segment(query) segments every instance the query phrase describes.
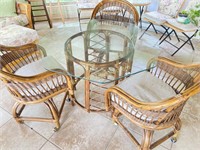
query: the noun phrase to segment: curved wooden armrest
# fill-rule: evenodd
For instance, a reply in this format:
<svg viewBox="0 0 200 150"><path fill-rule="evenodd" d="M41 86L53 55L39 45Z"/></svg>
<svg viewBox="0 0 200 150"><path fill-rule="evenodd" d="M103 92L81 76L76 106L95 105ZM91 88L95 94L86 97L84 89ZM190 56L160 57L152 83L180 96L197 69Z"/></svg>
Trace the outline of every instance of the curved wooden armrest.
<svg viewBox="0 0 200 150"><path fill-rule="evenodd" d="M174 108L174 106L179 105L180 105L181 101L184 103L188 98L200 92L200 83L196 84L187 90L182 94L179 94L173 97L156 102L144 102L130 95L120 88L116 86L114 86L105 91L105 99L106 111L110 111L109 110L111 106L111 93L114 94L115 94L121 98L129 104L139 109L146 111L163 111L167 112Z"/></svg>
<svg viewBox="0 0 200 150"><path fill-rule="evenodd" d="M199 67L200 65L200 64L184 64L177 62L174 61L164 57L154 57L156 58L152 58L147 64L147 70L149 70L153 67L150 66L154 63L159 62L157 61L162 62L164 62L162 63L168 64L175 67L180 68L188 68Z"/></svg>
<svg viewBox="0 0 200 150"><path fill-rule="evenodd" d="M31 5L27 3L25 3L17 2L17 12L20 14L25 14L27 17L29 23L28 27L31 28L33 28L32 22L31 11Z"/></svg>
<svg viewBox="0 0 200 150"><path fill-rule="evenodd" d="M13 79L17 82L27 83L36 82L40 82L40 80L43 80L50 77L57 75L59 76L60 74L54 72L48 71L32 76L24 76L16 75L6 72L4 72L0 71L1 77L3 77L7 79L8 80L13 80ZM69 76L65 75L67 76L65 76L68 81L70 81L71 80Z"/></svg>
<svg viewBox="0 0 200 150"><path fill-rule="evenodd" d="M41 50L42 54L43 52L44 57L47 56L45 49L41 46L37 44L33 43L29 43L31 44L27 44L22 46L14 46L16 47L8 46L0 45L1 52L2 51L14 51L12 52L21 51L25 51L25 50L34 48L34 49L38 48L36 49Z"/></svg>
<svg viewBox="0 0 200 150"><path fill-rule="evenodd" d="M11 73L0 71L0 75L1 79L5 82L8 88L11 92L16 98L17 101L21 103L27 103L31 104L34 103L38 103L50 98L53 96L65 91L68 91L69 94L72 95L74 94L73 87L74 87L71 81L70 77L63 75L58 74L53 72L47 71L43 73L33 76L23 76L15 75Z"/></svg>

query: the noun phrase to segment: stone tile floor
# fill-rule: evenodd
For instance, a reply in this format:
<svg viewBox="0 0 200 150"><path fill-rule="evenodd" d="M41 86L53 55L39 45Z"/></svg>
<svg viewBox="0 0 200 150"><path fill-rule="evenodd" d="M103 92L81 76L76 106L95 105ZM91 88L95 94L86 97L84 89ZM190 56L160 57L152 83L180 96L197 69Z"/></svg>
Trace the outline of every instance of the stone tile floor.
<svg viewBox="0 0 200 150"><path fill-rule="evenodd" d="M88 113L77 106L72 107L69 103L66 104L64 110L61 120L61 129L57 132L53 132L54 125L49 123L31 122L26 122L23 124L16 123L12 116L12 106L15 102L10 95L4 85L0 81L0 149L5 150L9 149L24 150L58 150L63 149L70 150L68 149L79 150L91 150L95 149L104 150L134 150L136 147L119 126L114 125L108 114L104 113ZM190 46L186 46L172 58L170 55L174 49L169 44L164 43L158 47L158 36L152 32L148 32L142 39L137 41L136 48L136 52L134 57L133 68L137 70L144 68L149 59L158 56L162 56L170 58L174 60L186 63L195 63L200 62L200 43L198 40L194 40L194 44L196 48L196 51L192 51ZM200 146L200 101L200 93L190 99L186 105L181 115L182 123L183 124L178 141L174 145L168 140L161 145L155 148L157 150L198 150ZM64 42L72 35L79 32L78 22L73 20L65 22L65 25L59 22L54 23L54 29L49 29L47 23L42 23L36 26L36 28L40 36L40 40L39 44L43 46L46 50L48 55L51 55L59 60L60 63L65 63L64 54ZM27 110L23 113L30 114L34 112L39 115L47 115L48 113L46 109L42 104L37 106L29 106ZM133 125L126 119L122 118L124 123L128 126L137 139L141 140L141 130L137 127ZM164 134L167 131L160 131L155 133L154 140ZM60 95L55 98L59 100ZM142 34L140 30L139 35Z"/></svg>

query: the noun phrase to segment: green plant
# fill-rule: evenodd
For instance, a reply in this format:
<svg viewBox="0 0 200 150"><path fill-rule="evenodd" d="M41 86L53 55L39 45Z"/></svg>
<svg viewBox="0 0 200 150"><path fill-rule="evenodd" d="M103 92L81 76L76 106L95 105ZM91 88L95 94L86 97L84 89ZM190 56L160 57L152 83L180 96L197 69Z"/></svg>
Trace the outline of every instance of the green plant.
<svg viewBox="0 0 200 150"><path fill-rule="evenodd" d="M188 15L188 12L186 10L182 10L180 13L184 15Z"/></svg>
<svg viewBox="0 0 200 150"><path fill-rule="evenodd" d="M194 7L196 8L191 9L187 12L188 14L188 18L190 19L191 23L192 23L197 26L199 26L200 12L200 4L199 4Z"/></svg>

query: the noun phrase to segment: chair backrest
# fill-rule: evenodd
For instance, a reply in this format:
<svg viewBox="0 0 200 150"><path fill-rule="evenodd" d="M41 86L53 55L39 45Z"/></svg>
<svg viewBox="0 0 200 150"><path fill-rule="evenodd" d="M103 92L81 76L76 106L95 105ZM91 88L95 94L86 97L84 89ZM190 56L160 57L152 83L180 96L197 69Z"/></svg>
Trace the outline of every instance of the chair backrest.
<svg viewBox="0 0 200 150"><path fill-rule="evenodd" d="M27 45L15 47L8 47L0 45L0 69L7 72L13 73L17 71L20 68L25 65L38 60L42 58L42 57L46 55L46 53L44 49L41 46L33 44L27 44Z"/></svg>
<svg viewBox="0 0 200 150"><path fill-rule="evenodd" d="M132 4L125 0L103 0L97 5L93 11L91 18L92 19L110 20L112 21L125 22L131 23L138 24L139 16L138 18L138 13L134 6Z"/></svg>
<svg viewBox="0 0 200 150"><path fill-rule="evenodd" d="M178 14L181 8L182 8L185 1L186 0L160 0L158 11L161 13L172 16L172 17L176 17Z"/></svg>

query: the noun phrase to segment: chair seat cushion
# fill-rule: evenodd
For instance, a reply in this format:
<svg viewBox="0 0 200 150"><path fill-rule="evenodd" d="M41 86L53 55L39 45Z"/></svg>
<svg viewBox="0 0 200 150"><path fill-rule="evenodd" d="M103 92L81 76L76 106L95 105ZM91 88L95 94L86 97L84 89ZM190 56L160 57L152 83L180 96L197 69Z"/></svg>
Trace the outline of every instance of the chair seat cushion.
<svg viewBox="0 0 200 150"><path fill-rule="evenodd" d="M151 11L153 12L148 12L143 15L144 20L145 18L149 20L151 20L157 24L160 25L166 22L167 19L173 19L171 16L160 13L157 11Z"/></svg>
<svg viewBox="0 0 200 150"><path fill-rule="evenodd" d="M0 45L9 46L21 46L27 44L32 43L39 39L37 32L35 30L24 27L17 25L10 25L5 27L1 29L0 30Z"/></svg>
<svg viewBox="0 0 200 150"><path fill-rule="evenodd" d="M0 29L9 25L16 24L16 25L25 26L29 24L27 17L25 14L21 14L16 16L10 17L8 17L0 18Z"/></svg>
<svg viewBox="0 0 200 150"><path fill-rule="evenodd" d="M22 67L18 69L15 73L16 75L25 76L32 76L43 73L43 72L47 72L46 71L42 64L42 59L39 60L34 62L33 62Z"/></svg>
<svg viewBox="0 0 200 150"><path fill-rule="evenodd" d="M128 78L119 83L117 86L124 90L125 92L134 97L142 101L147 102L154 102L158 101L172 97L176 95L175 91L167 84L165 83L161 80L154 76L149 72L141 72L143 73L139 73Z"/></svg>
<svg viewBox="0 0 200 150"><path fill-rule="evenodd" d="M197 30L199 28L191 23L187 24L184 24L180 23L175 19L167 19L167 22L171 25L175 27L184 31L185 32L193 32Z"/></svg>

